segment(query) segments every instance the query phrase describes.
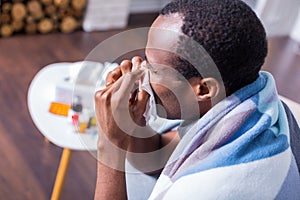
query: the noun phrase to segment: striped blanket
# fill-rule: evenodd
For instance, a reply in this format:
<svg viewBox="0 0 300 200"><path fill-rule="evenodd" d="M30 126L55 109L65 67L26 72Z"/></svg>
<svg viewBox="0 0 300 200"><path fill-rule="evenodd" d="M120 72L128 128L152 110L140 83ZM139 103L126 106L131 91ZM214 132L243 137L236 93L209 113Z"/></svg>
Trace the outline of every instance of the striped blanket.
<svg viewBox="0 0 300 200"><path fill-rule="evenodd" d="M292 151L290 146L288 121L282 104L278 98L275 83L272 76L266 72L260 72L259 78L254 82L236 92L216 105L199 120L187 126L179 128L179 133L182 138L163 171L157 182L149 199L224 199L237 200L248 199L263 200L276 199L293 200L300 199L300 178Z"/></svg>

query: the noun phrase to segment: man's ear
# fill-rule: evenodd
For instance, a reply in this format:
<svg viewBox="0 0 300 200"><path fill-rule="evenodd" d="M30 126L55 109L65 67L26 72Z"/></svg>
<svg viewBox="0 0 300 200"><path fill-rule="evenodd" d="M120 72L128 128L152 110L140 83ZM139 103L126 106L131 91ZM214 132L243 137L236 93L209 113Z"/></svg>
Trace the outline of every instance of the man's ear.
<svg viewBox="0 0 300 200"><path fill-rule="evenodd" d="M205 101L210 100L219 95L220 87L220 85L218 81L214 78L208 77L210 78L204 78L200 79L199 77L195 83L194 81L193 88L198 101Z"/></svg>

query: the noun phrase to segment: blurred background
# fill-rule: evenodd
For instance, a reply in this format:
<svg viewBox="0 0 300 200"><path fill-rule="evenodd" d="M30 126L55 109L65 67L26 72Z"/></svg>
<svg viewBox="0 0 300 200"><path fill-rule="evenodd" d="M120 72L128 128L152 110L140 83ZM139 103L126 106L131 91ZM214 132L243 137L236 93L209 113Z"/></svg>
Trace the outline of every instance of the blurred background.
<svg viewBox="0 0 300 200"><path fill-rule="evenodd" d="M125 30L140 27L149 27L158 14L161 8L171 0L168 0L21 0L0 0L0 116L0 158L0 199L26 200L33 199L50 199L61 155L63 149L45 139L33 122L28 109L27 97L29 86L36 74L46 66L53 63L82 61L97 44L112 36ZM257 14L262 21L266 29L269 43L269 52L263 69L272 73L277 81L278 93L296 102L300 103L300 42L300 0L245 0ZM87 151L73 151L60 199L93 199L96 179L96 159ZM118 62L124 58L130 58L133 54L129 54L115 60ZM134 43L134 40L128 40L124 43ZM61 130L57 126L57 131Z"/></svg>

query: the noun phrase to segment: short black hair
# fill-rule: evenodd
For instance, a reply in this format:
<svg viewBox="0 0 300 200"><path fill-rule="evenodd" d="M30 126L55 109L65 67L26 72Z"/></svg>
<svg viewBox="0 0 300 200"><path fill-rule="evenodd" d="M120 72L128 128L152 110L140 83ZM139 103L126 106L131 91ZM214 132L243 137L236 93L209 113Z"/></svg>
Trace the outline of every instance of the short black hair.
<svg viewBox="0 0 300 200"><path fill-rule="evenodd" d="M265 30L262 24L252 9L246 4L239 0L174 0L165 6L159 14L166 15L178 13L183 17L183 24L181 28L184 35L188 36L197 42L203 47L213 60L217 67L220 73L225 86L227 95L232 93L246 85L256 80L267 55L267 42ZM172 61L178 71L187 79L201 76L195 68L186 60L178 56ZM185 49L186 53L191 53L192 49Z"/></svg>

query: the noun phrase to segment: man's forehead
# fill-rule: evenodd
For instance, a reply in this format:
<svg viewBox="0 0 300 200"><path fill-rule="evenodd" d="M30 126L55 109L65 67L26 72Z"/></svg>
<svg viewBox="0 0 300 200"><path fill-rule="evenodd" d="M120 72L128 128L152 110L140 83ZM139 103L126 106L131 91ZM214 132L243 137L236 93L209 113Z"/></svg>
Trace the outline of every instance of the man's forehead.
<svg viewBox="0 0 300 200"><path fill-rule="evenodd" d="M153 23L151 27L165 29L171 30L176 32L180 31L181 33L181 28L183 24L183 17L178 13L173 13L175 14L163 15L159 15Z"/></svg>
<svg viewBox="0 0 300 200"><path fill-rule="evenodd" d="M160 15L153 23L149 31L148 37L147 46L146 48L159 49L166 51L169 51L174 52L176 49L178 42L179 36L183 34L182 33L181 29L183 22L182 17L178 14L172 14L168 15Z"/></svg>
<svg viewBox="0 0 300 200"><path fill-rule="evenodd" d="M169 61L171 61L174 55L168 51L164 51L164 50L148 48L145 52L146 54L146 58L149 64L151 64L154 69L157 70L161 69L163 67L169 66L169 67L173 64Z"/></svg>

